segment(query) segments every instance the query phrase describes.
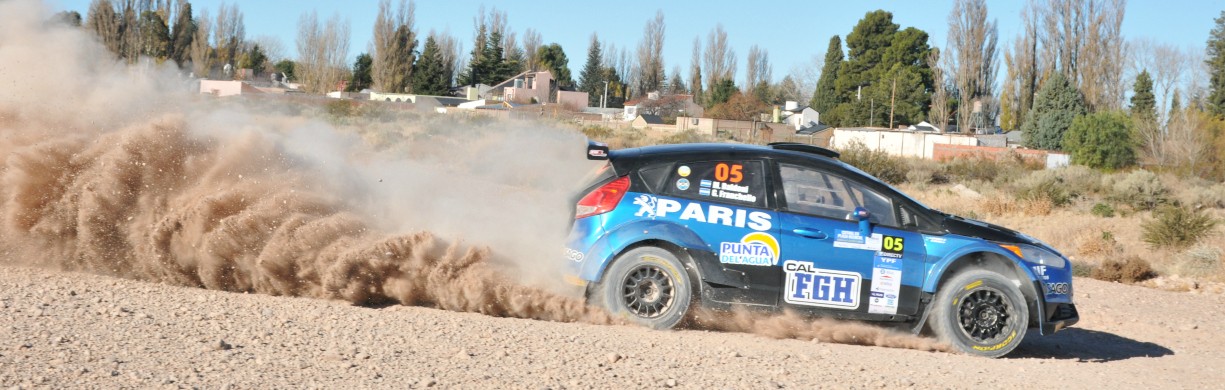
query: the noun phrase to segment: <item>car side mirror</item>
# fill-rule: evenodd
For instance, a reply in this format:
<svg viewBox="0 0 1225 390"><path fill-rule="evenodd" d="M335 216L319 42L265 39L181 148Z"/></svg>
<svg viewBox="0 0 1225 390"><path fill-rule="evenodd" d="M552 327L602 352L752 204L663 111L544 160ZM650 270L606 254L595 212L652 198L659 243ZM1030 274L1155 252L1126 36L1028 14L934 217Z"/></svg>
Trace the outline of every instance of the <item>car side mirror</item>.
<svg viewBox="0 0 1225 390"><path fill-rule="evenodd" d="M859 232L862 237L869 237L871 234L871 213L866 208L858 207L853 212L854 217L858 222Z"/></svg>

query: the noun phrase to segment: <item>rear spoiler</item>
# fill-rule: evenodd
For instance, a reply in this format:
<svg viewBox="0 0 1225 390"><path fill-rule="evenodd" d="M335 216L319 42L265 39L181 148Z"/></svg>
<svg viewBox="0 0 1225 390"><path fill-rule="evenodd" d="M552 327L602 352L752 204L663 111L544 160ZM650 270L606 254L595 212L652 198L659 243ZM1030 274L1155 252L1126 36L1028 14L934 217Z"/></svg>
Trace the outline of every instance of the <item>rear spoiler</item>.
<svg viewBox="0 0 1225 390"><path fill-rule="evenodd" d="M592 140L588 140L587 151L587 160L609 160L609 145Z"/></svg>

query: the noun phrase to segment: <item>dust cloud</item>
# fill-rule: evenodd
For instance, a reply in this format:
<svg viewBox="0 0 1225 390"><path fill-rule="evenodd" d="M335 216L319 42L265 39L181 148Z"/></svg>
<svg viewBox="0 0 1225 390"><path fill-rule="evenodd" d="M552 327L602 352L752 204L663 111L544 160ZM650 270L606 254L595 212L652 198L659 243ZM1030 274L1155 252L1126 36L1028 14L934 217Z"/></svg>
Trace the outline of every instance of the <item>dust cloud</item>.
<svg viewBox="0 0 1225 390"><path fill-rule="evenodd" d="M0 247L4 262L89 272L219 290L338 299L360 304L401 303L488 314L560 321L610 322L602 312L573 297L562 296L527 282L546 278L540 271L558 258L570 216L566 205L571 187L592 166L582 157L583 139L577 132L531 126L524 123L434 123L448 131L385 124L336 126L308 115L290 116L243 106L268 104L250 101L233 104L193 95L191 83L171 65L118 63L83 31L44 23L49 13L37 1L0 2L0 84L12 88L0 97ZM406 139L409 146L376 150L363 141L370 135Z"/></svg>
<svg viewBox="0 0 1225 390"><path fill-rule="evenodd" d="M581 157L584 139L577 132L524 122L445 119L419 114L413 123L374 119L360 123L330 123L321 114L252 99L225 101L196 95L195 85L171 64L120 64L85 31L46 23L51 11L38 1L0 1L0 99L0 262L86 272L218 290L346 300L361 305L398 303L511 317L602 324L623 322L575 297L557 293L550 283L569 223L571 189L594 165ZM777 338L817 338L823 341L942 351L929 341L862 325L805 319L789 314L774 316L732 313L698 328L755 333Z"/></svg>
<svg viewBox="0 0 1225 390"><path fill-rule="evenodd" d="M934 339L922 337L883 327L863 323L811 318L787 311L780 314L756 312L745 310L724 311L698 310L691 318L690 327L719 331L751 333L777 339L791 339L814 340L833 343L911 349L925 351L936 351L949 352L954 351L951 347Z"/></svg>

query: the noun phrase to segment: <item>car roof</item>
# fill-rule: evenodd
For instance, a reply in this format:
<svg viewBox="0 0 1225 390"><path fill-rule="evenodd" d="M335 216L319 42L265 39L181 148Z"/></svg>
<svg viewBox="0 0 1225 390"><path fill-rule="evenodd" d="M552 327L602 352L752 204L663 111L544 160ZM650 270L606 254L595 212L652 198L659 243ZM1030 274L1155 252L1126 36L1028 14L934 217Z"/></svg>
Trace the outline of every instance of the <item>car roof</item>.
<svg viewBox="0 0 1225 390"><path fill-rule="evenodd" d="M804 144L772 144L768 146L745 144L717 143L692 143L690 144L676 144L658 145L616 150L610 152L610 160L614 160L614 165L620 165L626 172L654 162L698 157L739 158L776 157L787 156L814 159L833 165L846 165L830 156L837 156L836 152L817 147Z"/></svg>

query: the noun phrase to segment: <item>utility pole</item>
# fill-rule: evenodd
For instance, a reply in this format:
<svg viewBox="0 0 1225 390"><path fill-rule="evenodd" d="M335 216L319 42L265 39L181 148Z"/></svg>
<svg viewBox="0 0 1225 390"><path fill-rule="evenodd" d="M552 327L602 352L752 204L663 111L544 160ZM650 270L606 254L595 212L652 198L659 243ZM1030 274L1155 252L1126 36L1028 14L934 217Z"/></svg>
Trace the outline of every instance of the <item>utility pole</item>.
<svg viewBox="0 0 1225 390"><path fill-rule="evenodd" d="M889 128L892 129L894 128L894 109L896 93L896 76L895 76L892 83L892 88L890 110L890 121Z"/></svg>
<svg viewBox="0 0 1225 390"><path fill-rule="evenodd" d="M606 106L608 93L608 89L609 81L604 81L604 93L601 102L601 108L607 108Z"/></svg>
<svg viewBox="0 0 1225 390"><path fill-rule="evenodd" d="M869 127L872 127L874 123L873 121L874 113L874 98L870 98L870 104Z"/></svg>

